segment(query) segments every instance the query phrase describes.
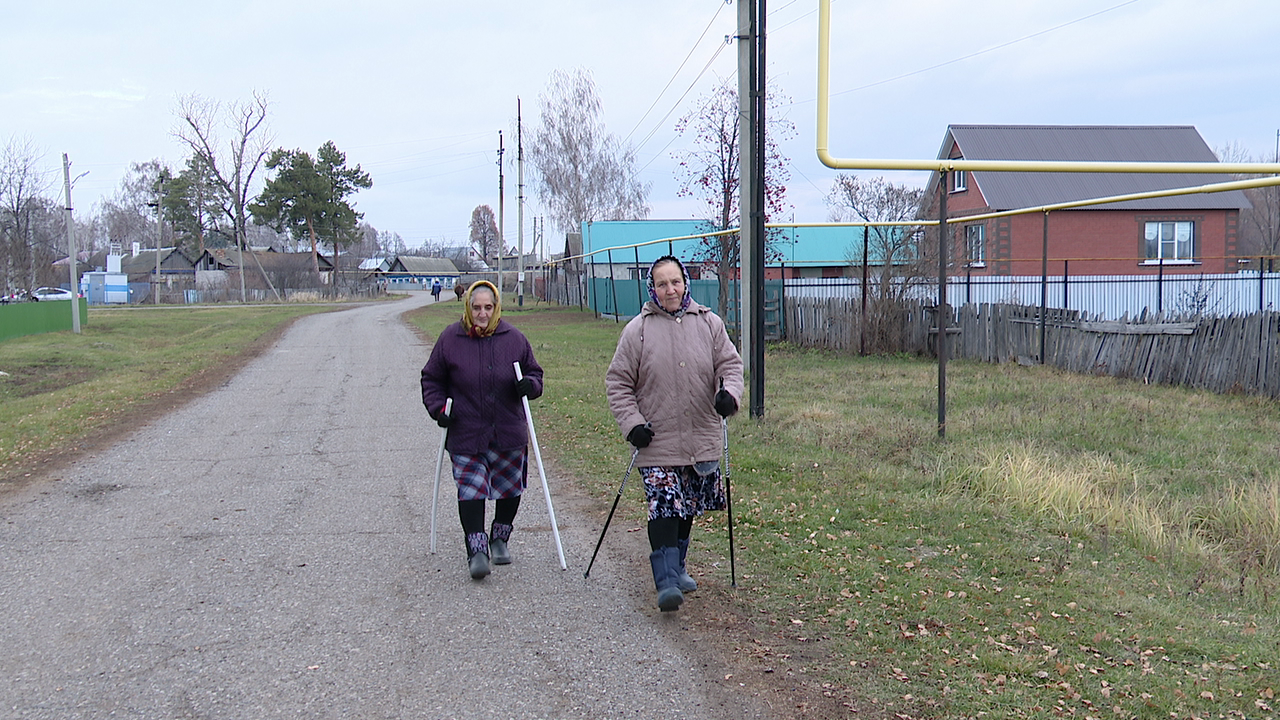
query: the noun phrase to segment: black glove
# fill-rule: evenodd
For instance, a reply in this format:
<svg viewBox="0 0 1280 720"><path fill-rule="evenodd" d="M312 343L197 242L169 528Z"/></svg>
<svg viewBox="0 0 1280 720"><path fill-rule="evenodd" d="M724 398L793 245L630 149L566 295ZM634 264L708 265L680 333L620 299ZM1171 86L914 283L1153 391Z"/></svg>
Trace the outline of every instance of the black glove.
<svg viewBox="0 0 1280 720"><path fill-rule="evenodd" d="M627 435L627 439L635 448L640 449L647 447L655 435L649 424L646 423L634 426Z"/></svg>
<svg viewBox="0 0 1280 720"><path fill-rule="evenodd" d="M733 397L727 390L721 388L716 394L714 400L714 406L717 413L721 416L726 418L736 413L738 409L737 401Z"/></svg>
<svg viewBox="0 0 1280 720"><path fill-rule="evenodd" d="M529 377L525 376L518 380L515 384L516 391L519 396L526 397L530 396L535 388L533 382Z"/></svg>
<svg viewBox="0 0 1280 720"><path fill-rule="evenodd" d="M445 413L442 408L440 412L432 414L432 417L440 428L447 428L452 424L453 420L452 415Z"/></svg>

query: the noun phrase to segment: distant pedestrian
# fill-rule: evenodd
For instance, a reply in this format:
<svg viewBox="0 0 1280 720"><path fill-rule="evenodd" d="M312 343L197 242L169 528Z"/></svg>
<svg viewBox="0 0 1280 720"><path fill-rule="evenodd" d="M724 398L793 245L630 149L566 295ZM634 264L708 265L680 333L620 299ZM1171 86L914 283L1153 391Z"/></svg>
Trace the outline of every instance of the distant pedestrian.
<svg viewBox="0 0 1280 720"><path fill-rule="evenodd" d="M440 279L435 279L432 284L431 293L433 297L433 302L439 302L442 289L442 285Z"/></svg>
<svg viewBox="0 0 1280 720"><path fill-rule="evenodd" d="M521 398L535 399L543 393L543 373L525 336L501 317L500 295L494 285L481 279L465 291L463 318L442 330L421 373L422 400L431 417L447 432L446 447L451 455L453 476L457 484L459 517L464 531L470 576L478 580L490 574L489 562L499 566L512 562L508 544L527 478L528 431ZM495 500L494 520L488 535L484 533L485 500ZM516 381L513 363L519 361L523 378ZM452 412L445 414L446 400L453 399Z"/></svg>
<svg viewBox="0 0 1280 720"><path fill-rule="evenodd" d="M454 291L458 299L461 300L466 292L468 288L460 281L454 285Z"/></svg>
<svg viewBox="0 0 1280 720"><path fill-rule="evenodd" d="M684 601L683 593L696 590L697 583L687 571L686 562L693 520L705 511L723 510L728 505L719 463L722 450L721 419L736 413L743 390L743 363L720 317L691 298L684 266L674 256L663 256L650 267L648 284L649 300L623 330L605 379L609 406L622 434L636 449L636 465L643 480L648 508L648 535L651 547L650 562L661 611L676 610Z"/></svg>

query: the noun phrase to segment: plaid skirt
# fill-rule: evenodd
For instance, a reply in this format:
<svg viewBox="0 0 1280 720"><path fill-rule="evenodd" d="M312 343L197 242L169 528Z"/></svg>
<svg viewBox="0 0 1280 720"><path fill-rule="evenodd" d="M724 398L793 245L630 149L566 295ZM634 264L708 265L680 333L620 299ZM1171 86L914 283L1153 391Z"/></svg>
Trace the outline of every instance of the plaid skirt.
<svg viewBox="0 0 1280 720"><path fill-rule="evenodd" d="M458 490L459 501L481 499L504 499L521 495L527 485L527 447L500 451L488 450L483 453L474 455L451 453L452 471Z"/></svg>
<svg viewBox="0 0 1280 720"><path fill-rule="evenodd" d="M661 518L674 518L690 519L709 511L724 510L727 505L719 463L706 463L711 466L703 475L696 466L641 467L640 472L645 488L650 520Z"/></svg>

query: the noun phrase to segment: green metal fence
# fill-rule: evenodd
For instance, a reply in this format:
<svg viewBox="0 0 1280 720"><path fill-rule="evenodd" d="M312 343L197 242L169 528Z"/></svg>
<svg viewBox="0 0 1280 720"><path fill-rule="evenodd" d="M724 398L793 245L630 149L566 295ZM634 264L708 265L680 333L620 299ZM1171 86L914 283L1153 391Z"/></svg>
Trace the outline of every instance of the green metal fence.
<svg viewBox="0 0 1280 720"><path fill-rule="evenodd" d="M22 336L56 331L71 330L73 325L71 300L47 300L36 302L25 302L0 305L0 341ZM88 304L86 298L79 298L81 325L87 324L88 319Z"/></svg>
<svg viewBox="0 0 1280 720"><path fill-rule="evenodd" d="M598 314L628 318L638 315L643 302L648 300L646 283L633 279L594 278L590 280L588 303ZM766 340L780 340L785 332L782 305L783 284L781 280L771 280L765 282L765 312ZM691 280L689 293L696 302L716 310L718 305L718 280ZM731 281L729 289L729 308L724 319L731 332L736 333L739 291L737 281Z"/></svg>

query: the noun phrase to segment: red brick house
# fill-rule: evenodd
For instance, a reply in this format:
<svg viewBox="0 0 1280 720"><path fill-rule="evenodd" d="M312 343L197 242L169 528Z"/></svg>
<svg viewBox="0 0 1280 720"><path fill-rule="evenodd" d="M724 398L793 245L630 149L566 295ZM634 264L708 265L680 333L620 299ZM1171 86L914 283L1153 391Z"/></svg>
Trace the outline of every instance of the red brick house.
<svg viewBox="0 0 1280 720"><path fill-rule="evenodd" d="M1050 212L1048 252L1051 274L1062 274L1065 260L1072 275L1121 275L1235 272L1237 268L1240 213L1251 206L1241 190L1133 201ZM938 158L997 160L1170 161L1217 162L1217 158L1193 126L1056 126L949 125ZM948 174L948 216L953 217L1228 181L1230 176L1208 174L955 172ZM996 275L1040 275L1044 230L1043 212L952 225L951 255L967 273ZM934 172L929 184L929 197L936 197L939 174Z"/></svg>

